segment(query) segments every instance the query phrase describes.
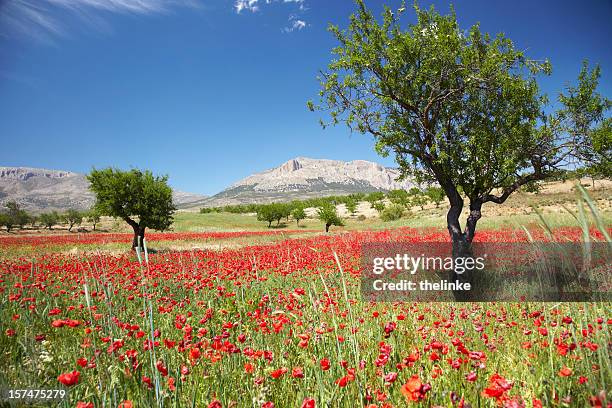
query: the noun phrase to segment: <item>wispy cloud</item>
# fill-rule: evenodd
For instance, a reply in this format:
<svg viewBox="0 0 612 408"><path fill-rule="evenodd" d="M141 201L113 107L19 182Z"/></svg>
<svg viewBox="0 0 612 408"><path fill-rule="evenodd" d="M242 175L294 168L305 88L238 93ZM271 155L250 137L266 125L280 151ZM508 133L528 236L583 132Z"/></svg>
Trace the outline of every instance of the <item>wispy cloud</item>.
<svg viewBox="0 0 612 408"><path fill-rule="evenodd" d="M306 0L243 0L236 0L234 4L234 8L238 14L244 10L252 12L256 12L260 10L260 5L266 5L274 3L293 3L298 6L299 10L303 11L307 9L304 4Z"/></svg>
<svg viewBox="0 0 612 408"><path fill-rule="evenodd" d="M291 15L289 18L289 26L285 27L283 31L288 33L294 31L299 31L305 28L308 24L303 20L299 18L295 15Z"/></svg>
<svg viewBox="0 0 612 408"><path fill-rule="evenodd" d="M178 6L195 6L199 3L195 0L2 0L0 6L0 35L7 37L16 33L47 42L52 41L53 37L66 34L64 17L67 11L79 17L91 19L92 13L101 12L121 14L147 15L165 13Z"/></svg>
<svg viewBox="0 0 612 408"><path fill-rule="evenodd" d="M241 13L244 9L251 12L255 12L259 10L258 1L259 0L237 0L234 5L234 7L237 13Z"/></svg>
<svg viewBox="0 0 612 408"><path fill-rule="evenodd" d="M270 5L274 3L293 4L295 12L301 15L308 9L305 4L305 0L235 0L234 5L235 12L239 14L244 11L254 13L259 12L262 6ZM291 14L289 17L289 25L281 30L287 33L301 30L308 26L305 20L301 18L298 18L298 14Z"/></svg>

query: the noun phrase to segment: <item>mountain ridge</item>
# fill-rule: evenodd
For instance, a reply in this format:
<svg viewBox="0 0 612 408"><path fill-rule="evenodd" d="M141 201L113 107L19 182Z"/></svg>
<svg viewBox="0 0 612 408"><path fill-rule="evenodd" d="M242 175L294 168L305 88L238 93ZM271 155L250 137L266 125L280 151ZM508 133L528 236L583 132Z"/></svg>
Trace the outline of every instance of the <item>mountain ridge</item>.
<svg viewBox="0 0 612 408"><path fill-rule="evenodd" d="M14 200L27 211L36 212L55 210L62 211L71 208L82 210L88 209L94 204L95 198L93 193L89 191L89 183L84 175L76 172L29 167L11 166L0 166L0 205L9 201ZM203 195L173 190L173 199L178 208L182 208L207 197Z"/></svg>
<svg viewBox="0 0 612 408"><path fill-rule="evenodd" d="M400 174L399 169L382 166L378 163L364 160L343 161L328 159L316 159L300 156L284 162L278 166L248 176L232 184L224 190L197 203L199 206L211 207L240 204L284 201L333 195L343 195L361 192L386 191L394 189L408 189L414 186L413 182L408 180L398 181Z"/></svg>
<svg viewBox="0 0 612 408"><path fill-rule="evenodd" d="M178 208L186 209L200 207L212 207L228 205L285 201L335 195L342 195L411 188L415 184L409 180L398 181L400 169L383 166L375 162L363 160L346 161L327 159L316 159L298 156L272 168L252 174L239 180L220 192L210 197L198 194L173 190L174 201ZM18 167L0 166L0 204L14 199L26 210L35 212L73 208L83 210L91 207L94 202L94 195L89 190L89 184L84 175L76 172L28 167Z"/></svg>

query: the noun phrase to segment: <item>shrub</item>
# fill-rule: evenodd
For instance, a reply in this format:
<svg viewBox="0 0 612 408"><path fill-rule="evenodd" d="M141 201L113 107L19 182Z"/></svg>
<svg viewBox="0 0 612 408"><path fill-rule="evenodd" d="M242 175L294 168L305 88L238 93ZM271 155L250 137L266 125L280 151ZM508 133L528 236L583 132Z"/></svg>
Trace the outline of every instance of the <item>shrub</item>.
<svg viewBox="0 0 612 408"><path fill-rule="evenodd" d="M399 219L404 215L405 209L402 205L396 204L391 204L382 211L380 215L381 220L386 222L395 220Z"/></svg>

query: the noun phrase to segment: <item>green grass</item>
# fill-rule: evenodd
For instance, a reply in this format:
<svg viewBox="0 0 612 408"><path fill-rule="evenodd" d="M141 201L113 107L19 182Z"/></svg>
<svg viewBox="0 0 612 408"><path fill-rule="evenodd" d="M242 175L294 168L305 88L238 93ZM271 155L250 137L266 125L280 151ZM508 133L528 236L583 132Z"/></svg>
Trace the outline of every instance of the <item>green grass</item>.
<svg viewBox="0 0 612 408"><path fill-rule="evenodd" d="M268 230L267 223L258 221L254 215L223 213L200 214L198 213L178 212L175 217L174 231L183 232L263 230ZM394 221L384 222L377 218L369 218L362 221L355 218L344 218L345 227L331 227L332 232L351 230L372 230L407 226L418 228L446 228L445 215L445 209L439 209L422 211L410 217L405 217ZM486 216L486 211L478 225L478 229L516 228L521 226L538 225L542 222L536 213L531 214ZM310 218L300 221L301 226L297 227L295 221L282 222L279 228L273 225L273 229L286 230L294 230L298 229L324 231L324 225L320 220ZM581 226L568 212L544 214L548 224L552 228L567 226ZM608 225L612 224L612 213L606 212L601 214L604 224Z"/></svg>

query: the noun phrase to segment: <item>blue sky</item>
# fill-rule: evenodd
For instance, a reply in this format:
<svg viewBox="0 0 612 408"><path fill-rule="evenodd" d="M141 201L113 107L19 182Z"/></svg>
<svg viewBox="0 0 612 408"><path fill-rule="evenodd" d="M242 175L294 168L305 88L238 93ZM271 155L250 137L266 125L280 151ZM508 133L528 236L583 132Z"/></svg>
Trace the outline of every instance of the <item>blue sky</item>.
<svg viewBox="0 0 612 408"><path fill-rule="evenodd" d="M318 90L317 71L327 65L334 40L326 30L328 22L344 26L354 7L350 0L241 0L4 0L0 6L0 165L41 167L86 172L94 167L147 168L161 174L169 174L172 186L185 191L213 194L250 173L273 167L295 156L348 160L366 159L392 166L394 160L377 157L370 136L349 133L344 126L322 130L318 124L319 114L307 111L305 101L315 98ZM568 81L575 81L583 57L602 66L601 93L612 97L610 40L612 36L612 3L604 0L576 1L530 1L497 2L472 0L454 2L462 28L479 21L484 31L505 33L532 58L550 58L554 74L540 83L552 99ZM437 9L447 12L449 1L435 1ZM370 0L368 4L378 13L384 3ZM400 2L388 1L395 8Z"/></svg>

